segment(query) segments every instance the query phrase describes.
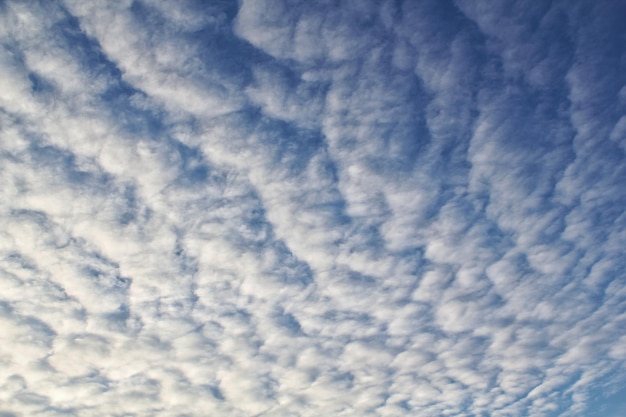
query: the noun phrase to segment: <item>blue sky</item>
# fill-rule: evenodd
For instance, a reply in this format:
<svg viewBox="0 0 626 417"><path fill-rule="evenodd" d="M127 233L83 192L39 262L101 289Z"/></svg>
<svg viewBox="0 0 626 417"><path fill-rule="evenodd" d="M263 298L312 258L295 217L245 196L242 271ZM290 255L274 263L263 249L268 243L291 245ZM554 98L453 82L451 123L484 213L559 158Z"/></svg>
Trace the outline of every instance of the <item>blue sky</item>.
<svg viewBox="0 0 626 417"><path fill-rule="evenodd" d="M626 3L618 1L373 1L224 0L4 1L0 1L0 406L0 417L51 416L397 417L404 416L506 417L623 416L626 411L626 210Z"/></svg>

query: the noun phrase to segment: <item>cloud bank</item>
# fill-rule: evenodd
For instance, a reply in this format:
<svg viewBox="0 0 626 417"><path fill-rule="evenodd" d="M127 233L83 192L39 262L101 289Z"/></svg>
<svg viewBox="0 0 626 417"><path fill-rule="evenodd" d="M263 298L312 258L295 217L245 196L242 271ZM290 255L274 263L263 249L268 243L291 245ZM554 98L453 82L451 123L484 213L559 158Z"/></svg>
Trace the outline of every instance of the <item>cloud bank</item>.
<svg viewBox="0 0 626 417"><path fill-rule="evenodd" d="M270 417L443 415L465 417L623 415L626 374L626 213L626 89L624 5L614 1L544 2L506 1L264 1L7 1L0 2L0 371L0 416L263 416Z"/></svg>

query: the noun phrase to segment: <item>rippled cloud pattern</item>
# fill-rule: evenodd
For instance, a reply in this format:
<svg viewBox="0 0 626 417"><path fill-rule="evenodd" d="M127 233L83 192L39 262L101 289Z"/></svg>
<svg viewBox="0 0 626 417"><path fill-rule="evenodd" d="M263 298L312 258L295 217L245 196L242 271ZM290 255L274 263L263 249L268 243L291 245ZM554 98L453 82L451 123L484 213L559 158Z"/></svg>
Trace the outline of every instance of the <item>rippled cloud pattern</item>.
<svg viewBox="0 0 626 417"><path fill-rule="evenodd" d="M408 416L503 417L624 417L626 410L626 3L621 1L355 0L179 0L0 0L0 416L158 417L391 417Z"/></svg>

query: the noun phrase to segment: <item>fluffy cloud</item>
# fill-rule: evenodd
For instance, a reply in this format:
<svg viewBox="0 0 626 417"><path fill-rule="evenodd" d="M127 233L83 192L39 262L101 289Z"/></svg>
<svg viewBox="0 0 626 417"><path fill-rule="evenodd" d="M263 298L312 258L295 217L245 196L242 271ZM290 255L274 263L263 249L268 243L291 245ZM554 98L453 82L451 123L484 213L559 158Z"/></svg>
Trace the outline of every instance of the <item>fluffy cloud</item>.
<svg viewBox="0 0 626 417"><path fill-rule="evenodd" d="M598 409L601 397L619 414L619 389L625 379L623 249L626 243L624 126L623 7L613 2L554 3L438 1L271 2L246 0L240 2L70 1L6 1L0 5L0 193L0 398L0 415L85 416L310 416L487 415L582 416Z"/></svg>

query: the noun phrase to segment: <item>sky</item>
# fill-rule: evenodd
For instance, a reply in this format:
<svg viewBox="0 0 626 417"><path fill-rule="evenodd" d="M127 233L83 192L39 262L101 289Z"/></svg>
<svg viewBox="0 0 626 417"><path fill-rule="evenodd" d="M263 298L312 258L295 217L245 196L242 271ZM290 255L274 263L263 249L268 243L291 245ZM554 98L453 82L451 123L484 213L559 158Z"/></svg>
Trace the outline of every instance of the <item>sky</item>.
<svg viewBox="0 0 626 417"><path fill-rule="evenodd" d="M320 417L510 417L623 417L626 413L626 27L626 2L618 0L313 0L0 0L0 417Z"/></svg>

